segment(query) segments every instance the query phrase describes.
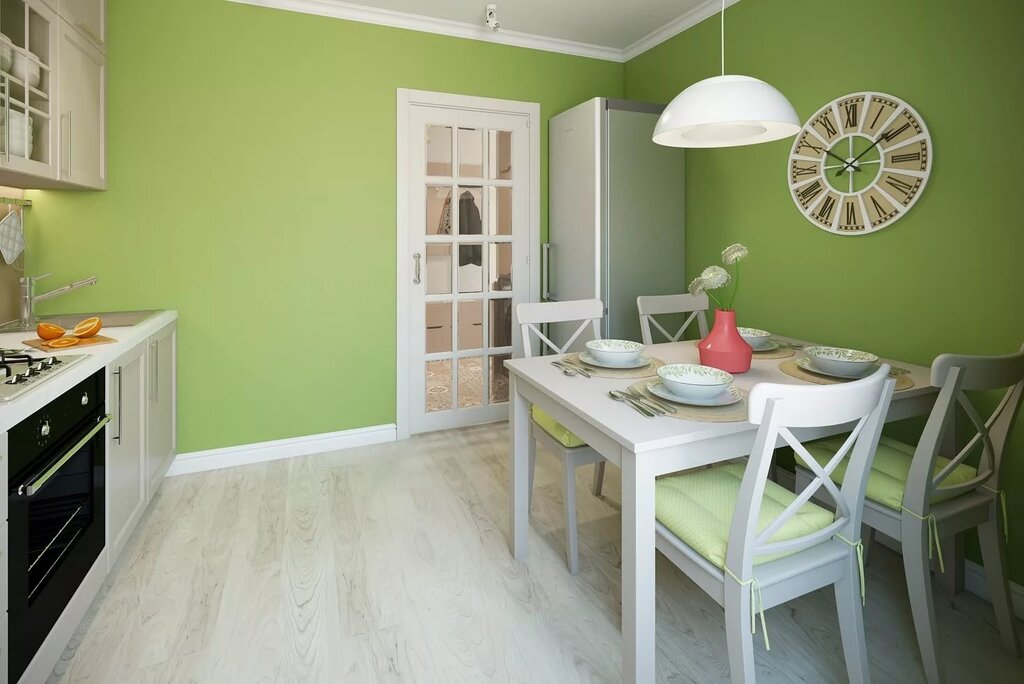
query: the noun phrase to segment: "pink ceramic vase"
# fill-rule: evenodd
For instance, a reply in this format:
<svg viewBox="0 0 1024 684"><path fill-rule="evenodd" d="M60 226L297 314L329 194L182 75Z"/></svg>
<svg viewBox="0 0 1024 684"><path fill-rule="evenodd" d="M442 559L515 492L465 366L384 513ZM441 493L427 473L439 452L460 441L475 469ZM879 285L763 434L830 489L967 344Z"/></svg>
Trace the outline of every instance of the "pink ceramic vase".
<svg viewBox="0 0 1024 684"><path fill-rule="evenodd" d="M698 343L700 363L732 373L743 373L750 369L753 350L740 335L737 329L734 310L719 310L715 311L714 324L708 336Z"/></svg>

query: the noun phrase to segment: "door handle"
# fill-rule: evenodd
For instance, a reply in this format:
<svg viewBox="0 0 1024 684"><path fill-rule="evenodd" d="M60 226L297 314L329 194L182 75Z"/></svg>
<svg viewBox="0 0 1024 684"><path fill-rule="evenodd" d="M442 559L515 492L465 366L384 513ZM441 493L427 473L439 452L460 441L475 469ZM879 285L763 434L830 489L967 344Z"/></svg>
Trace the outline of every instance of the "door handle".
<svg viewBox="0 0 1024 684"><path fill-rule="evenodd" d="M122 445L122 408L123 404L122 377L122 367L118 367L118 370L112 373L117 376L118 395L117 416L117 435L112 438L118 441L118 445Z"/></svg>
<svg viewBox="0 0 1024 684"><path fill-rule="evenodd" d="M542 243L541 277L542 281L542 285L541 300L545 301L550 299L549 266L551 243Z"/></svg>
<svg viewBox="0 0 1024 684"><path fill-rule="evenodd" d="M421 282L421 254L418 252L413 255L414 265L414 273L413 284L419 285Z"/></svg>
<svg viewBox="0 0 1024 684"><path fill-rule="evenodd" d="M18 488L18 494L30 497L35 495L53 476L63 466L83 448L110 420L110 416L106 415L99 419L96 425L72 447L60 459L27 485L23 485Z"/></svg>

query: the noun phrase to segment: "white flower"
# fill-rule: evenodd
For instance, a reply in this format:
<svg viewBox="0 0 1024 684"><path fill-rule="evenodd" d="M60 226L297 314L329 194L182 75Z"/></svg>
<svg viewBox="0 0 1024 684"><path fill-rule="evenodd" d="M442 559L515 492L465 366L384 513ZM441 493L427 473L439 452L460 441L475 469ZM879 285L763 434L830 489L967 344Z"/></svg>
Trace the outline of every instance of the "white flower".
<svg viewBox="0 0 1024 684"><path fill-rule="evenodd" d="M704 280L700 277L696 277L690 284L688 288L689 293L694 296L699 294L704 291L705 287Z"/></svg>
<svg viewBox="0 0 1024 684"><path fill-rule="evenodd" d="M741 244L737 243L725 248L722 252L722 260L724 264L729 265L734 264L749 255L749 253L747 248Z"/></svg>
<svg viewBox="0 0 1024 684"><path fill-rule="evenodd" d="M709 266L701 274L700 279L703 283L704 289L718 289L724 287L729 284L731 277L729 273L723 268L719 266Z"/></svg>

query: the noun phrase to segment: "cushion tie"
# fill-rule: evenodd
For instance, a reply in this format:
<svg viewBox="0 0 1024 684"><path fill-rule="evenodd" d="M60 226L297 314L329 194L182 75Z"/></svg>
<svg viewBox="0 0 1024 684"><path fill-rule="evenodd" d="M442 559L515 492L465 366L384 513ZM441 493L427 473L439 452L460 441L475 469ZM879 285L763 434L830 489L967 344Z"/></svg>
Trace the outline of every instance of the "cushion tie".
<svg viewBox="0 0 1024 684"><path fill-rule="evenodd" d="M767 626L764 613L764 606L760 588L756 578L753 577L745 581L742 580L729 569L727 565L722 565L726 574L742 586L750 586L751 602L751 633L756 635L756 616L759 615L762 628L766 651L770 651L770 649Z"/></svg>
<svg viewBox="0 0 1024 684"><path fill-rule="evenodd" d="M980 489L984 489L997 495L1000 501L1004 528L1004 537L1006 542L1008 542L1008 520L1006 498L1005 491L1000 489L998 490L985 485L981 485Z"/></svg>
<svg viewBox="0 0 1024 684"><path fill-rule="evenodd" d="M918 520L926 522L928 528L929 546L929 559L933 559L933 546L938 556L938 560L940 572L944 573L944 564L942 554L937 522L935 515L931 513L926 516L921 516L904 506L901 506L902 511L907 513Z"/></svg>
<svg viewBox="0 0 1024 684"><path fill-rule="evenodd" d="M837 538L855 549L857 557L859 573L860 587L860 592L862 601L862 605L865 605L866 598L864 560L862 539L858 539L854 542L839 534L835 534Z"/></svg>

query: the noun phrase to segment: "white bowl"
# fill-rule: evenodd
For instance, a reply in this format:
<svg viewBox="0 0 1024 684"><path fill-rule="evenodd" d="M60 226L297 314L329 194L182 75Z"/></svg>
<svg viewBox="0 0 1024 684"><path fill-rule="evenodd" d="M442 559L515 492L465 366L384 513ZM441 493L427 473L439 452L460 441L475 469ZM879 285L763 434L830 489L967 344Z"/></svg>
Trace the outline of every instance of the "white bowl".
<svg viewBox="0 0 1024 684"><path fill-rule="evenodd" d="M587 342L585 346L595 359L604 363L621 365L628 364L637 360L645 348L643 344L627 340L607 339L600 339Z"/></svg>
<svg viewBox="0 0 1024 684"><path fill-rule="evenodd" d="M657 372L665 387L673 394L684 399L709 399L720 395L726 388L732 384L734 379L732 375L719 369L695 364L668 364L659 368Z"/></svg>
<svg viewBox="0 0 1024 684"><path fill-rule="evenodd" d="M806 347L804 351L813 366L825 373L849 376L863 375L869 371L872 365L878 361L878 357L870 353L851 349L821 346Z"/></svg>
<svg viewBox="0 0 1024 684"><path fill-rule="evenodd" d="M759 349L764 347L768 344L771 333L760 329L744 327L738 327L739 335L754 349Z"/></svg>
<svg viewBox="0 0 1024 684"><path fill-rule="evenodd" d="M10 72L13 76L32 87L38 86L41 80L41 70L40 66L20 52L16 52L13 57Z"/></svg>
<svg viewBox="0 0 1024 684"><path fill-rule="evenodd" d="M13 60L13 44L9 37L1 33L0 34L0 70L7 72L10 68Z"/></svg>

